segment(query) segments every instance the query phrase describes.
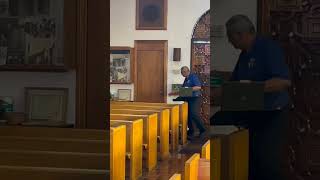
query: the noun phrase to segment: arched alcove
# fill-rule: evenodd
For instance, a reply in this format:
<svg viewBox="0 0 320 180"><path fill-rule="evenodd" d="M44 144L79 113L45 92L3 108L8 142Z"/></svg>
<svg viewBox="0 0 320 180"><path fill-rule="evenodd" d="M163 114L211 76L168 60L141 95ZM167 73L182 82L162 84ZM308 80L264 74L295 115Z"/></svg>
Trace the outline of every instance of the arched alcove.
<svg viewBox="0 0 320 180"><path fill-rule="evenodd" d="M210 47L210 9L201 16L194 27L192 35L191 46L191 63L190 67L191 67L193 73L196 73L199 77L203 85L201 96L202 99L201 104L201 110L200 114L201 118L205 124L209 125L210 99L210 89L209 85L210 75L210 58L211 54Z"/></svg>

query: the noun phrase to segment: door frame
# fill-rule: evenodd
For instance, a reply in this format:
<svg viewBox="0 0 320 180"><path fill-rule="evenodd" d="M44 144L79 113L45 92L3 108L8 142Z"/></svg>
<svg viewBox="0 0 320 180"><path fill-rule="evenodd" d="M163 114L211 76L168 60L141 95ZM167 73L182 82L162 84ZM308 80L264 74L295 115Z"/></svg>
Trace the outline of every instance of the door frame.
<svg viewBox="0 0 320 180"><path fill-rule="evenodd" d="M101 38L101 31L108 31L109 21L108 23L109 7L109 2L97 0L78 0L75 4L77 8L77 28L76 32L77 36L77 41L75 45L77 50L76 55L76 113L75 128L81 128L104 129L109 129L109 94L108 96L109 88L109 35L105 35L105 37ZM101 25L100 23L104 22L107 24Z"/></svg>
<svg viewBox="0 0 320 180"><path fill-rule="evenodd" d="M167 81L168 75L167 71L168 67L168 40L135 40L134 43L134 55L135 59L134 68L134 101L136 100L137 94L137 77L138 79L137 72L137 66L138 62L137 55L137 46L138 42L163 42L164 44L164 48L163 53L164 51L163 60L164 64L163 73L164 96L164 103L167 103Z"/></svg>

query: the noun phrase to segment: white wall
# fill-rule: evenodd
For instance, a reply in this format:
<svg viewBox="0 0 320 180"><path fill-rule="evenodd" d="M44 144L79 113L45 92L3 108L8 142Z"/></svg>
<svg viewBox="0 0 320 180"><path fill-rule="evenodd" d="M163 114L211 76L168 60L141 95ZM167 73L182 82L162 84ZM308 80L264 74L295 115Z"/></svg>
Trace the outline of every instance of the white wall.
<svg viewBox="0 0 320 180"><path fill-rule="evenodd" d="M145 31L142 30L138 31L135 30L135 12L136 0L111 0L110 5L110 46L127 46L134 47L134 40L168 40L168 80L167 82L168 92L171 92L171 84L176 83L183 83L183 77L179 74L174 73L171 71L185 65L190 66L190 53L192 31L197 21L206 11L210 9L210 0L168 0L168 22L166 31L155 30ZM181 48L181 62L172 62L173 50L176 47ZM133 85L111 85L110 90L115 93L118 88L129 88L133 89ZM171 102L171 98L168 96L168 102Z"/></svg>
<svg viewBox="0 0 320 180"><path fill-rule="evenodd" d="M75 81L76 77L76 72L56 73L32 72L0 72L0 83L1 81L0 90L0 96L10 96L14 98L14 112L25 112L25 100L24 87L51 87L68 88L69 90L68 106L67 123L75 123L75 105L76 99L75 95L76 83Z"/></svg>
<svg viewBox="0 0 320 180"><path fill-rule="evenodd" d="M232 16L238 14L243 14L248 16L253 22L256 26L257 14L257 0L240 0L242 1L236 0L215 0L211 2L212 12L211 18L211 22L215 25L224 25L227 20ZM214 70L225 71L232 71L236 63L238 56L240 52L239 50L235 50L231 44L230 45L226 36L221 38L214 38L212 45L213 49L212 57L211 62L211 66Z"/></svg>

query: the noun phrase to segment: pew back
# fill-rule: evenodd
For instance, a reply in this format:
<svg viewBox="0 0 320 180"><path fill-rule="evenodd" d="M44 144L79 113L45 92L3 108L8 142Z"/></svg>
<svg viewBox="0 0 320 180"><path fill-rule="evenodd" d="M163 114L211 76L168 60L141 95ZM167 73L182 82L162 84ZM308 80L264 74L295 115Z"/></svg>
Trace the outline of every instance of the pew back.
<svg viewBox="0 0 320 180"><path fill-rule="evenodd" d="M200 157L200 154L197 153L195 154L186 161L185 166L185 180L198 180L198 169Z"/></svg>
<svg viewBox="0 0 320 180"><path fill-rule="evenodd" d="M118 125L120 126L115 126L110 128L110 175L111 179L116 180L121 180L125 179L125 167L126 147L126 141L123 141L123 137L126 137L126 126L124 125Z"/></svg>
<svg viewBox="0 0 320 180"><path fill-rule="evenodd" d="M169 109L170 111L170 128L171 134L170 132L171 138L170 136L171 144L171 149L174 151L178 149L179 135L179 106L177 105L172 106L165 105L167 106L159 106L141 105L137 105L132 103L124 104L120 104L114 103L110 105L111 107L111 109L118 108L130 108L144 110L144 109L149 110L158 110Z"/></svg>
<svg viewBox="0 0 320 180"><path fill-rule="evenodd" d="M137 119L133 121L119 120L115 120L111 119L110 122L110 126L113 127L121 125L125 125L126 127L126 139L125 137L127 149L126 150L129 157L129 175L131 179L138 179L142 174L142 153L143 133L143 120L138 118Z"/></svg>
<svg viewBox="0 0 320 180"><path fill-rule="evenodd" d="M140 115L120 114L110 114L110 119L126 120L130 121L138 118L142 118L143 120L143 141L146 148L146 166L149 171L150 171L156 167L157 161L157 114L154 113L150 115Z"/></svg>

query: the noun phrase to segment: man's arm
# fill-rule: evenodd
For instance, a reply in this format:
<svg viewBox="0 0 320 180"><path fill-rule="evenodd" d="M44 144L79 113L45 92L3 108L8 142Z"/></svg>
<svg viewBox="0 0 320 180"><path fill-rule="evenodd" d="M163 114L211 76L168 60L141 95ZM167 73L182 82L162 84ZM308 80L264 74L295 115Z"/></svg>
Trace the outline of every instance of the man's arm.
<svg viewBox="0 0 320 180"><path fill-rule="evenodd" d="M286 79L275 78L265 81L265 92L275 92L284 91L288 89L291 85L291 81L290 81Z"/></svg>
<svg viewBox="0 0 320 180"><path fill-rule="evenodd" d="M193 88L192 86L193 91L200 91L201 89L201 83L197 75L193 74L192 80L193 82Z"/></svg>
<svg viewBox="0 0 320 180"><path fill-rule="evenodd" d="M287 64L285 62L285 57L283 51L280 46L276 45L269 44L268 48L267 49L267 69L268 73L272 78L268 80L265 81L265 92L275 92L284 91L288 89L291 85L291 81L289 79L289 72Z"/></svg>
<svg viewBox="0 0 320 180"><path fill-rule="evenodd" d="M201 90L201 86L196 86L192 87L193 91L197 91Z"/></svg>

